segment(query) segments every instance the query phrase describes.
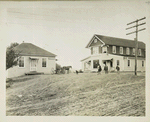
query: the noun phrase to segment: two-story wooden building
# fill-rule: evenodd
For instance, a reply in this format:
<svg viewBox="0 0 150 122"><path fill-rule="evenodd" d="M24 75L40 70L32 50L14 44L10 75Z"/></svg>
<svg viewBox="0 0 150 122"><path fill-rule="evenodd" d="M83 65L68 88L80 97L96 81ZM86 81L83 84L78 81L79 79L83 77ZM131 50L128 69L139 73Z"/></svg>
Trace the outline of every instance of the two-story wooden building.
<svg viewBox="0 0 150 122"><path fill-rule="evenodd" d="M111 72L111 70L115 70L115 68L118 64L120 67L120 71L134 71L135 67L135 42L134 40L124 39L119 38L111 37L100 35L95 34L87 45L86 48L90 49L91 51L91 55L88 57L82 60L81 59L82 65L82 70L85 71L97 71L97 65L100 64L103 68L104 66L104 64L106 64ZM137 67L137 71L145 71L145 43L138 41L138 48Z"/></svg>

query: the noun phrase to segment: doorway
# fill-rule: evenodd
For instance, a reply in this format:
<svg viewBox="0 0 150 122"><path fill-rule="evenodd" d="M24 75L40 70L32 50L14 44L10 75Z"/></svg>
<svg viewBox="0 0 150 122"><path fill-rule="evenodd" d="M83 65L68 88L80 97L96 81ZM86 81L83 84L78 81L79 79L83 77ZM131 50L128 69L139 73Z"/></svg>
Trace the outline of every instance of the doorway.
<svg viewBox="0 0 150 122"><path fill-rule="evenodd" d="M35 60L31 59L30 67L30 71L37 71L37 60Z"/></svg>

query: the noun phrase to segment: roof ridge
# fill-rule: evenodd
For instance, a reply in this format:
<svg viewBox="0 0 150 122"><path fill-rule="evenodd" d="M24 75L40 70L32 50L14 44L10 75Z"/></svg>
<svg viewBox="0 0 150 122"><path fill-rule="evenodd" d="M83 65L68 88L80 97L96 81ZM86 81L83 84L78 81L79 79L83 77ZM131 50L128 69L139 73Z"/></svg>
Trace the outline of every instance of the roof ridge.
<svg viewBox="0 0 150 122"><path fill-rule="evenodd" d="M107 45L112 45L121 46L130 47L134 47L135 43L135 40L128 39L115 37L102 35L96 34L94 34L94 35L90 41L87 45L86 48L88 48L91 44L93 40L94 37L96 37L100 39ZM145 50L145 46L146 44L142 41L138 41L139 47L140 48L144 48Z"/></svg>
<svg viewBox="0 0 150 122"><path fill-rule="evenodd" d="M23 43L25 42L22 43L15 47L16 50L22 50L23 51L22 54L32 55L36 55L51 56L58 56L56 55L55 54L50 52L51 51L47 51L47 50L40 47L31 43Z"/></svg>
<svg viewBox="0 0 150 122"><path fill-rule="evenodd" d="M117 37L109 36L101 35L97 34L93 34L96 35L105 37L112 38L113 38L125 40L133 41L135 41L130 39ZM145 44L143 41L139 41L137 42L141 42Z"/></svg>

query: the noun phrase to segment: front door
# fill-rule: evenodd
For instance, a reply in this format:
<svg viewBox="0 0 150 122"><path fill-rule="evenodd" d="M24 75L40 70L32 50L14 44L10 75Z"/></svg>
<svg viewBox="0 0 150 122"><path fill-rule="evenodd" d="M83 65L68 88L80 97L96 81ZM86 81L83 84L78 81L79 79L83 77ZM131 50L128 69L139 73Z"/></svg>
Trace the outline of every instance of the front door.
<svg viewBox="0 0 150 122"><path fill-rule="evenodd" d="M31 60L30 71L37 71L37 60Z"/></svg>

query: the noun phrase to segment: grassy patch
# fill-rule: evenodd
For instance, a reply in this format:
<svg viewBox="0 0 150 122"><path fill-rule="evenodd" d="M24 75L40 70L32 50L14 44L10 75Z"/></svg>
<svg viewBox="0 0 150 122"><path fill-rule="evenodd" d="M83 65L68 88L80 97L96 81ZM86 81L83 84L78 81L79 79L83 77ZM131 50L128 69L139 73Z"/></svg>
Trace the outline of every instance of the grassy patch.
<svg viewBox="0 0 150 122"><path fill-rule="evenodd" d="M81 116L145 116L145 77L143 74L138 76L134 76L133 74L129 73L119 73L121 74L113 73L107 74L97 75L97 73L83 73L76 75L77 74L54 75L41 75L36 78L32 78L24 82L18 82L14 84L12 88L8 89L6 92L6 115L30 116L34 116L38 115L39 116L43 115L48 116L66 116L70 115Z"/></svg>

